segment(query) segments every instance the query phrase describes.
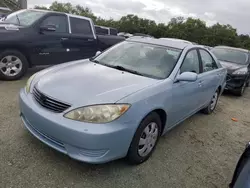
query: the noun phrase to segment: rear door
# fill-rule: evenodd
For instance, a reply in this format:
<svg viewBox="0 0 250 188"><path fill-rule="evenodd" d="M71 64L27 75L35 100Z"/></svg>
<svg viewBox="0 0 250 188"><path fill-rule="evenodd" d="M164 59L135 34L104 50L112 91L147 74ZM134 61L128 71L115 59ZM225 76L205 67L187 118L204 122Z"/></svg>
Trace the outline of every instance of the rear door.
<svg viewBox="0 0 250 188"><path fill-rule="evenodd" d="M222 75L222 69L218 67L217 63L208 51L203 49L199 49L199 55L202 66L202 72L200 75L200 79L202 86L202 95L201 99L202 99L201 104L204 105L210 102L216 90L219 86L221 82Z"/></svg>
<svg viewBox="0 0 250 188"><path fill-rule="evenodd" d="M65 54L67 50L65 46L63 46L62 41L63 39L68 37L69 36L69 32L68 21L67 16L64 14L50 14L47 16L43 18L37 25L37 33L36 38L32 41L31 46L32 53L31 54L31 59L34 65L45 65L62 63L66 61L67 59L67 55ZM56 27L56 31L41 31L40 28L42 26L49 26L47 25L52 25Z"/></svg>
<svg viewBox="0 0 250 188"><path fill-rule="evenodd" d="M68 49L67 58L68 61L89 58L94 56L97 50L97 40L95 35L94 30L92 27L91 21L90 19L86 19L83 17L79 17L69 16L70 30L70 35L67 39L63 41L63 46L64 46Z"/></svg>

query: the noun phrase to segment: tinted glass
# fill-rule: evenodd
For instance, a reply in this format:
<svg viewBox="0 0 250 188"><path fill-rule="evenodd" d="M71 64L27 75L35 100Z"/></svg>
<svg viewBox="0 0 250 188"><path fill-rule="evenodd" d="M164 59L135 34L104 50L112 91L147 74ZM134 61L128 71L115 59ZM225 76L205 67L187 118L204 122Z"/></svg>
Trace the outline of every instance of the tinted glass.
<svg viewBox="0 0 250 188"><path fill-rule="evenodd" d="M70 17L71 31L74 34L91 35L93 35L91 27L90 21L83 19L78 18Z"/></svg>
<svg viewBox="0 0 250 188"><path fill-rule="evenodd" d="M165 47L154 45L146 44L142 43L130 42L125 41L115 46L98 56L96 59L98 61L102 64L109 66L121 66L127 69L131 70L136 71L144 76L159 79L163 79L169 76L175 66L181 52L181 49L176 49L169 47Z"/></svg>
<svg viewBox="0 0 250 188"><path fill-rule="evenodd" d="M193 72L199 74L200 72L200 66L199 61L198 54L196 50L191 50L193 51L189 51L185 58L180 70L180 73L187 72Z"/></svg>
<svg viewBox="0 0 250 188"><path fill-rule="evenodd" d="M100 35L108 35L109 34L109 30L106 28L102 28L98 26L96 26L95 29L96 29L96 33Z"/></svg>
<svg viewBox="0 0 250 188"><path fill-rule="evenodd" d="M240 64L246 64L248 60L248 53L233 49L221 48L214 48L211 50L217 58L218 59L222 61L225 61Z"/></svg>
<svg viewBox="0 0 250 188"><path fill-rule="evenodd" d="M218 68L216 63L209 53L203 50L199 50L200 52L202 62L203 68L203 72L207 72Z"/></svg>
<svg viewBox="0 0 250 188"><path fill-rule="evenodd" d="M5 18L4 18L3 22L6 23L10 23L12 24L24 26L28 26L32 24L46 14L47 13L42 11L26 10L22 10L13 13L9 15Z"/></svg>
<svg viewBox="0 0 250 188"><path fill-rule="evenodd" d="M117 29L111 28L110 29L110 35L117 35L118 32Z"/></svg>
<svg viewBox="0 0 250 188"><path fill-rule="evenodd" d="M68 32L68 26L67 17L65 16L50 16L48 17L42 22L41 26L51 25L55 25L56 27L56 31L54 31L60 33L64 33Z"/></svg>

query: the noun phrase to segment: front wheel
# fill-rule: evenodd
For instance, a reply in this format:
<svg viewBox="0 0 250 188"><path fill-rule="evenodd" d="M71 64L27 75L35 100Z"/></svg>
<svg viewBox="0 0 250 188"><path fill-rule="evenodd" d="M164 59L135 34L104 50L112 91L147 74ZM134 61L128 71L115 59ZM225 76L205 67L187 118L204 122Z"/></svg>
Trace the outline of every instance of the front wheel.
<svg viewBox="0 0 250 188"><path fill-rule="evenodd" d="M238 96L243 96L244 93L247 86L247 82L245 81L241 88L240 88L237 90L233 91L234 94Z"/></svg>
<svg viewBox="0 0 250 188"><path fill-rule="evenodd" d="M150 114L141 122L134 136L128 152L127 157L128 161L132 164L139 164L144 162L150 157L154 150L159 138L161 133L161 129L162 125L161 120L158 114L154 112Z"/></svg>
<svg viewBox="0 0 250 188"><path fill-rule="evenodd" d="M211 114L215 109L216 108L219 96L219 90L217 90L213 96L208 106L201 111L206 114Z"/></svg>
<svg viewBox="0 0 250 188"><path fill-rule="evenodd" d="M26 58L23 54L18 51L14 50L6 50L0 54L0 78L4 80L16 80L22 77L26 72L28 68L28 62Z"/></svg>

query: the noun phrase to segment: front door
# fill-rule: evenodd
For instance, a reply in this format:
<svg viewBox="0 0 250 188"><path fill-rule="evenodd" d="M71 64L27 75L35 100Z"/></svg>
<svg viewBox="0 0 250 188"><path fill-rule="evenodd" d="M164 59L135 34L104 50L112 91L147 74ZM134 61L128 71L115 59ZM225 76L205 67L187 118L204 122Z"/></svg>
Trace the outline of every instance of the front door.
<svg viewBox="0 0 250 188"><path fill-rule="evenodd" d="M194 72L198 74L198 78L195 82L180 81L173 83L172 92L172 106L169 116L170 119L168 119L170 128L187 117L191 115L196 111L198 110L200 101L201 93L201 88L202 86L200 82L200 75L199 75L201 68L197 50L193 49L194 50L189 51L186 56L180 69L178 74L180 74L184 72Z"/></svg>
<svg viewBox="0 0 250 188"><path fill-rule="evenodd" d="M60 14L60 15L55 14L55 15L51 14L53 15L49 15L42 20L38 27L38 34L37 36L36 34L36 39L32 41L32 45L31 47L33 51L32 56L31 54L31 59L34 65L48 65L62 63L67 61L67 48L63 45L63 41L68 39L69 35L67 16L65 15ZM39 30L40 26L47 26L49 25L53 25L56 27L56 31L43 31Z"/></svg>

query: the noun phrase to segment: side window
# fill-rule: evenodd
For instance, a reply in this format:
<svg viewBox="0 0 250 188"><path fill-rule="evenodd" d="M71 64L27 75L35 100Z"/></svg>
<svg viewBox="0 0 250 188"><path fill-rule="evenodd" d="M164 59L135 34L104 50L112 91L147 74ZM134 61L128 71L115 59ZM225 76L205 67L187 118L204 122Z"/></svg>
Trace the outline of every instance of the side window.
<svg viewBox="0 0 250 188"><path fill-rule="evenodd" d="M54 32L61 33L67 33L68 31L68 24L67 17L65 16L50 16L46 18L45 19L42 23L41 26L51 25L55 25L56 27L56 31Z"/></svg>
<svg viewBox="0 0 250 188"><path fill-rule="evenodd" d="M117 35L118 32L117 29L111 28L110 29L110 35Z"/></svg>
<svg viewBox="0 0 250 188"><path fill-rule="evenodd" d="M89 35L93 35L91 26L90 21L84 19L78 18L70 17L70 21L71 29L72 34L80 34Z"/></svg>
<svg viewBox="0 0 250 188"><path fill-rule="evenodd" d="M203 72L207 72L215 69L218 69L218 67L216 63L212 57L207 51L203 50L199 50L200 52L202 62L203 68Z"/></svg>
<svg viewBox="0 0 250 188"><path fill-rule="evenodd" d="M103 28L98 26L94 27L96 28L96 33L99 35L108 35L109 33L108 29L107 28Z"/></svg>
<svg viewBox="0 0 250 188"><path fill-rule="evenodd" d="M180 73L187 72L193 72L199 74L200 72L200 67L198 55L197 50L191 50L193 51L189 51L184 60L182 65L180 69Z"/></svg>

